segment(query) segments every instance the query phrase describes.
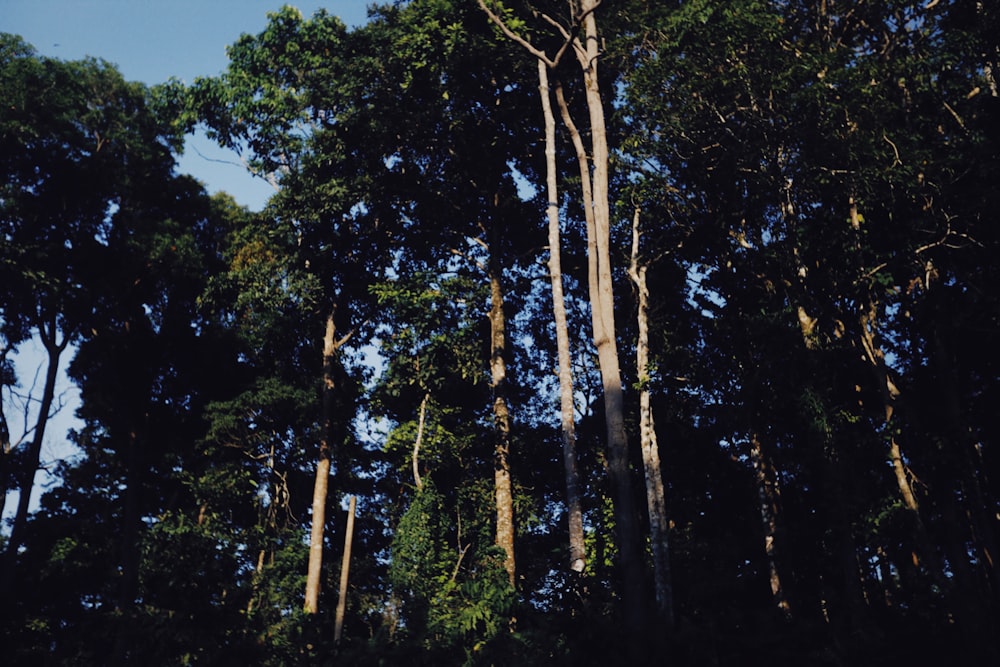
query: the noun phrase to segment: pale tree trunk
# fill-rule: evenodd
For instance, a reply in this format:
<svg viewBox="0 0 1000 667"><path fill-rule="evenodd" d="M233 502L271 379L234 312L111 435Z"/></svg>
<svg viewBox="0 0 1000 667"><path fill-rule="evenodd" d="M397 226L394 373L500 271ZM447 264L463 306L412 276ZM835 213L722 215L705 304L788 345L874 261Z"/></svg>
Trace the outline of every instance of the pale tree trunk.
<svg viewBox="0 0 1000 667"><path fill-rule="evenodd" d="M356 503L356 496L350 495L346 529L344 550L340 577L338 602L335 614L335 624L334 639L335 643L339 643L342 635L343 623L346 610L346 604L349 575L349 568L352 548Z"/></svg>
<svg viewBox="0 0 1000 667"><path fill-rule="evenodd" d="M563 459L567 493L567 508L569 535L569 554L570 570L580 573L585 569L586 557L580 491L580 483L577 466L575 421L571 356L561 268L561 245L556 160L555 133L555 119L552 111L548 80L548 68L542 60L538 60L539 87L545 126L546 148L546 165L549 260L549 268L557 346Z"/></svg>
<svg viewBox="0 0 1000 667"><path fill-rule="evenodd" d="M335 385L334 374L336 353L338 346L336 341L335 308L331 308L326 318L323 346L322 424L313 493L310 543L304 606L305 614L317 613L321 583L326 509L331 465L331 443Z"/></svg>
<svg viewBox="0 0 1000 667"><path fill-rule="evenodd" d="M412 470L414 478L414 484L417 491L421 490L423 485L419 470L419 453L422 443L425 421L427 403L431 394L427 393L422 400L419 411L418 426L417 432L412 453Z"/></svg>
<svg viewBox="0 0 1000 667"><path fill-rule="evenodd" d="M751 459L758 491L758 503L764 535L764 545L769 574L769 580L773 602L787 620L792 618L791 607L782 584L778 565L777 530L777 518L779 490L775 470L768 457L765 456L758 434L754 432L751 436Z"/></svg>
<svg viewBox="0 0 1000 667"><path fill-rule="evenodd" d="M608 470L612 488L620 567L624 584L623 605L626 625L636 632L644 625L643 564L636 508L628 462L628 443L624 420L623 391L616 337L610 249L609 154L602 95L599 84L598 67L600 58L599 39L595 14L601 0L581 0L567 3L573 23L567 27L551 16L536 14L562 36L563 45L554 57L550 57L515 32L482 0L477 0L480 7L506 36L551 67L555 67L567 49L572 49L580 66L589 118L591 145L590 163L579 135L571 125L567 125L576 146L583 184L583 203L587 216L588 240L588 274L593 332L602 381L607 432ZM560 100L564 118L569 115L564 100ZM590 197L586 190L589 182Z"/></svg>
<svg viewBox="0 0 1000 667"><path fill-rule="evenodd" d="M643 570L636 510L628 459L628 442L625 428L623 390L616 336L610 246L609 158L603 102L598 80L599 40L594 12L598 0L583 0L579 9L586 13L583 22L583 44L575 44L575 51L582 70L590 122L592 166L592 192L593 226L588 225L588 232L592 239L588 246L596 249L596 281L591 271L591 314L603 388L607 438L609 474L615 493L615 516L621 565L624 584L623 597L626 623L638 628L643 623Z"/></svg>
<svg viewBox="0 0 1000 667"><path fill-rule="evenodd" d="M55 392L61 355L68 343L67 337L60 342L54 317L48 324L40 324L38 328L41 340L46 352L46 373L36 421L31 440L27 446L27 452L21 463L22 467L16 474L19 490L19 495L4 556L3 572L0 576L0 592L7 592L14 579L14 565L18 551L24 541L24 531L27 523L30 500L37 471L40 465L42 447L48 423L55 400Z"/></svg>
<svg viewBox="0 0 1000 667"><path fill-rule="evenodd" d="M883 402L884 425L889 426L901 392L893 379L885 360L885 354L876 340L877 306L870 297L859 314L859 344L872 372ZM924 558L934 559L931 554L932 548L920 514L919 503L913 489L904 460L902 450L894 435L890 435L889 456L897 486L905 508L911 513L917 530L917 538L924 553ZM855 233L860 233L861 221L854 196L848 199L850 225ZM932 575L937 576L936 570Z"/></svg>
<svg viewBox="0 0 1000 667"><path fill-rule="evenodd" d="M633 215L631 256L629 274L636 288L638 298L637 319L638 337L636 349L637 376L640 387L640 445L643 462L654 574L655 595L657 608L667 627L672 629L674 620L672 586L669 557L669 525L659 451L651 403L649 367L649 345L647 268L639 262L640 236L640 210L637 206Z"/></svg>
<svg viewBox="0 0 1000 667"><path fill-rule="evenodd" d="M884 419L883 423L890 432L888 454L894 477L903 505L912 519L918 552L911 553L915 564L920 564L937 584L943 584L943 570L934 546L929 536L921 514L920 504L912 484L910 472L905 462L902 449L896 437L889 429L896 405L901 393L886 363L884 353L877 341L875 332L877 312L875 303L869 300L859 316L860 342L864 358L868 363L882 398ZM852 220L856 216L852 204Z"/></svg>
<svg viewBox="0 0 1000 667"><path fill-rule="evenodd" d="M504 308L504 296L501 281L501 270L499 240L495 238L491 244L489 265L491 298L491 308L489 313L491 346L490 365L493 399L494 430L495 434L494 471L496 514L496 544L506 552L504 565L511 585L515 586L514 519L510 461L511 418L506 396L506 326Z"/></svg>

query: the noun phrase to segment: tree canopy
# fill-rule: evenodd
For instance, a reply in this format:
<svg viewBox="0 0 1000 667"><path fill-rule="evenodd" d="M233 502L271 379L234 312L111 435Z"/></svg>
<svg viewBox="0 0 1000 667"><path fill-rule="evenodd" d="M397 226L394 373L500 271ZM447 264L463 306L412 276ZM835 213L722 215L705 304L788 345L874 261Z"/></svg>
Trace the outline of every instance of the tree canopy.
<svg viewBox="0 0 1000 667"><path fill-rule="evenodd" d="M127 81L106 61L47 59L14 35L0 34L0 482L5 520L0 536L0 632L9 664L95 665L558 664L872 664L1000 659L999 432L991 418L1000 395L997 213L1000 209L1000 13L987 3L931 2L622 1L412 0L371 7L368 23L351 29L325 10L308 17L289 5L268 14L267 28L229 46L229 67L217 76L150 87ZM275 186L266 209L253 213L176 171L184 134L198 127L242 157L248 170ZM68 358L82 426L65 435L82 453L48 471L57 479L29 503L56 408L55 376ZM37 378L17 374L10 358L33 338L45 353ZM11 433L12 411L24 410L24 433Z"/></svg>

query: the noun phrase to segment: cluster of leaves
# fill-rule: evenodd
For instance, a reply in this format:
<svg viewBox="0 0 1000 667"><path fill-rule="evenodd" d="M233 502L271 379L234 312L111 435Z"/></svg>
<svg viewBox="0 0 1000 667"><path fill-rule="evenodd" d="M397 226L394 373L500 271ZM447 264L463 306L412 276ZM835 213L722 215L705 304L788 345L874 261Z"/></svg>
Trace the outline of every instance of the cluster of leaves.
<svg viewBox="0 0 1000 667"><path fill-rule="evenodd" d="M541 128L535 64L469 2L414 0L373 9L368 24L351 30L325 11L308 18L287 6L229 49L230 68L218 77L146 90L102 62L43 59L16 37L0 36L0 383L2 403L18 381L7 355L33 336L42 340L53 369L68 349L84 425L71 436L82 455L60 465L36 512L17 510L0 545L1 636L12 664L597 664L609 662L743 665L753 653L783 664L881 664L938 655L996 658L1000 573L996 567L998 345L996 178L1000 171L997 12L984 3L708 1L602 3L597 9L613 152L618 346L634 352L633 299L625 279L633 210L641 211L641 260L649 270L652 373L625 364L626 408L636 416L639 390L652 392L668 496L676 628L623 626L622 588L593 349L585 326L586 242L583 205L569 194L560 203L574 362L587 561L583 574L566 571L566 519L546 260ZM182 134L199 123L278 189L265 211L252 214L173 171ZM331 509L349 494L359 498L343 640L331 637L345 526L340 511L327 518L320 612L302 612L316 451L333 460ZM579 4L488 2L529 43L558 48ZM510 583L505 550L496 544L498 447L507 437L516 529L516 580ZM32 446L13 446L2 418L1 491L29 492L40 461ZM567 57L551 71L575 117L586 117L575 64ZM570 146L559 145L560 187L573 194L581 178ZM498 416L501 402L515 416L510 434Z"/></svg>

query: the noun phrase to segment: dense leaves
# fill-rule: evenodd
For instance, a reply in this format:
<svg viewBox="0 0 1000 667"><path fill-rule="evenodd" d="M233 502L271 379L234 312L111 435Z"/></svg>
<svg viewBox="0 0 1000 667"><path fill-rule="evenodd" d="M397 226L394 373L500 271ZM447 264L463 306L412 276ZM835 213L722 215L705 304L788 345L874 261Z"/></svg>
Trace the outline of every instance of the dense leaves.
<svg viewBox="0 0 1000 667"><path fill-rule="evenodd" d="M0 35L0 437L0 477L5 503L0 635L10 664L718 664L853 665L998 660L998 401L1000 318L996 180L1000 172L997 12L988 3L926 2L842 3L757 0L605 3L414 0L373 8L368 24L351 30L327 12L275 11L261 34L243 36L229 48L230 67L218 77L146 89L97 59L69 63L42 57L16 36ZM602 342L588 322L588 219L597 204L578 194L600 167L595 147L578 165L572 132L594 148L596 90L607 118L610 276L628 444L623 461L609 449ZM560 211L587 567L570 571L554 327L547 267L547 207ZM182 133L200 125L276 188L266 210L254 214L173 171ZM645 509L639 416L641 393L650 392L666 492L674 622L653 604L652 521ZM83 426L68 436L81 453L49 471L57 480L28 504L48 432L56 371L68 357ZM559 125L557 202L546 202L537 56L548 58L549 90ZM638 300L626 272L632 249L648 288L649 363L635 368ZM9 360L33 338L40 342L48 364L34 385ZM346 599L338 597L349 494L358 499ZM646 536L629 571L623 520ZM27 405L25 434L11 433L9 415ZM347 606L342 640L333 637L337 601ZM302 602L312 577L319 605Z"/></svg>

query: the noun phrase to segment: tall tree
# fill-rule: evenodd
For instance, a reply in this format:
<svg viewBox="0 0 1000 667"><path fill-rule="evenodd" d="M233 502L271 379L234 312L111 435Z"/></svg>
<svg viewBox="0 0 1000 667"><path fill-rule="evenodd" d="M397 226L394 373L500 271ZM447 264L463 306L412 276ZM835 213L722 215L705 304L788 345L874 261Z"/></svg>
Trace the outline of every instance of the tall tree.
<svg viewBox="0 0 1000 667"><path fill-rule="evenodd" d="M583 525L580 480L577 468L575 409L571 354L562 273L558 181L556 154L556 124L552 107L547 64L541 59L537 60L539 88L545 130L545 163L548 226L549 272L557 347L561 426L569 535L569 551L570 569L579 573L586 567L586 552Z"/></svg>
<svg viewBox="0 0 1000 667"><path fill-rule="evenodd" d="M69 343L78 337L86 324L95 324L89 305L102 270L97 260L110 246L117 211L146 196L149 181L165 182L173 166L170 147L177 147L180 137L153 116L149 91L137 84L128 84L112 66L93 60L65 62L37 57L23 42L3 36L0 82L9 101L1 120L5 181L2 196L3 216L4 262L16 267L3 308L4 339L20 343L30 330L37 334L46 352L47 368L34 430L17 477L21 494L5 556L4 587L10 584L16 552L22 543L34 478L53 405L60 360Z"/></svg>
<svg viewBox="0 0 1000 667"><path fill-rule="evenodd" d="M273 210L275 216L285 218L298 230L300 241L297 261L313 274L322 291L306 306L315 325L319 403L321 410L313 495L309 561L303 606L308 614L318 610L326 526L326 512L337 423L349 423L353 415L335 414L340 353L354 332L352 297L366 290L350 279L364 277L353 268L365 265L366 257L355 252L365 231L351 211L360 211L366 195L350 188L344 155L331 167L312 160L323 141L336 146L344 118L354 113L348 88L337 89L345 80L342 56L346 51L346 28L339 19L322 11L307 20L298 10L287 6L269 16L268 28L256 36L245 35L229 49L229 70L219 78L197 80L189 93L195 115L222 144L246 156L248 168L281 189ZM337 197L323 197L322 192L339 192Z"/></svg>
<svg viewBox="0 0 1000 667"><path fill-rule="evenodd" d="M589 173L590 189L582 188L582 204L587 215L589 269L588 278L594 344L597 350L602 380L610 476L615 492L615 514L621 572L624 583L624 608L626 623L633 628L640 627L643 615L642 561L635 503L633 499L624 411L624 398L614 314L614 293L610 246L611 217L609 149L604 107L604 87L599 77L600 37L595 14L600 4L599 0L585 0L580 3L569 3L569 22L563 23L545 13L537 13L537 18L550 29L554 28L562 44L552 55L532 44L527 37L515 31L494 8L483 0L478 0L479 6L507 37L551 68L557 67L568 49L572 49L581 73L589 122L590 150L585 153L578 148L581 174ZM574 138L580 136L571 129Z"/></svg>

